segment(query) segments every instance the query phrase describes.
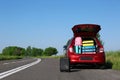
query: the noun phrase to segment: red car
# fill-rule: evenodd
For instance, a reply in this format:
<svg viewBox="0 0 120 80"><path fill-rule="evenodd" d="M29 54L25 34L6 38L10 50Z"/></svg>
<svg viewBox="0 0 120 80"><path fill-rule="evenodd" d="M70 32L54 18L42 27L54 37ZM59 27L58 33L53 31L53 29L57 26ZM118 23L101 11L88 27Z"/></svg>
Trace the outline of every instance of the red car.
<svg viewBox="0 0 120 80"><path fill-rule="evenodd" d="M60 69L61 73L63 71L70 71L72 68L73 67L80 64L80 65L85 64L90 64L100 66L104 64L105 62L105 54L103 46L101 42L98 38L97 36L99 31L101 30L100 25L94 24L78 24L80 25L76 25L72 28L73 34L74 32L74 37L68 41L67 46L64 47L66 51L65 57L64 58L60 58Z"/></svg>

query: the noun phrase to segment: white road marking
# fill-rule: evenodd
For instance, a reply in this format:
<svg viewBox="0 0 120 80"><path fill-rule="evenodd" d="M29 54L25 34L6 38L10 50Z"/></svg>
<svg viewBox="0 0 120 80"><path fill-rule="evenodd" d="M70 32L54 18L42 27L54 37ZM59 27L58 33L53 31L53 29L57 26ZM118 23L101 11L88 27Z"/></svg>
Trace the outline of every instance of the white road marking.
<svg viewBox="0 0 120 80"><path fill-rule="evenodd" d="M13 63L17 63L15 62L10 62Z"/></svg>
<svg viewBox="0 0 120 80"><path fill-rule="evenodd" d="M24 62L29 61L27 60L23 60L21 61L17 61L6 63L8 62L3 63L3 65L11 64Z"/></svg>
<svg viewBox="0 0 120 80"><path fill-rule="evenodd" d="M3 63L3 65L6 65L10 63L8 63Z"/></svg>
<svg viewBox="0 0 120 80"><path fill-rule="evenodd" d="M42 59L37 59L37 61L24 65L16 68L15 69L11 69L11 70L0 73L0 79L2 79L15 73L25 69L39 63L41 60Z"/></svg>

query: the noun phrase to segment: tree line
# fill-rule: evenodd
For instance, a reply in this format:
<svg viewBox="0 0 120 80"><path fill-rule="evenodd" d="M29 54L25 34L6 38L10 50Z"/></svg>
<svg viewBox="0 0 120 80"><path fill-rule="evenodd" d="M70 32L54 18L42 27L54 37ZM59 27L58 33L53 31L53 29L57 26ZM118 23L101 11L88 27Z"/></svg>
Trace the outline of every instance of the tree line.
<svg viewBox="0 0 120 80"><path fill-rule="evenodd" d="M9 47L5 47L2 51L3 56L4 55L15 56L49 56L56 55L58 53L57 49L53 47L49 47L44 50L40 48L33 47L29 46L26 48L24 48L16 46L7 46Z"/></svg>

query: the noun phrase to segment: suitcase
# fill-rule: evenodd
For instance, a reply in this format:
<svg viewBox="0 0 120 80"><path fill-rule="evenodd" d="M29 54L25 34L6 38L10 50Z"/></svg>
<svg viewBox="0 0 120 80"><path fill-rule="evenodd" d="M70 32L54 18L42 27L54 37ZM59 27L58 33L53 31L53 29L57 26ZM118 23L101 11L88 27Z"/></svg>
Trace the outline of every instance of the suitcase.
<svg viewBox="0 0 120 80"><path fill-rule="evenodd" d="M80 54L81 54L81 46L75 46L75 53Z"/></svg>
<svg viewBox="0 0 120 80"><path fill-rule="evenodd" d="M75 46L81 46L82 44L82 38L80 37L76 37L75 40Z"/></svg>
<svg viewBox="0 0 120 80"><path fill-rule="evenodd" d="M82 48L82 52L95 52L96 51L96 47L94 46L83 46Z"/></svg>
<svg viewBox="0 0 120 80"><path fill-rule="evenodd" d="M82 49L95 49L95 46L83 46Z"/></svg>
<svg viewBox="0 0 120 80"><path fill-rule="evenodd" d="M95 49L82 49L82 52L95 52L97 50Z"/></svg>
<svg viewBox="0 0 120 80"><path fill-rule="evenodd" d="M88 44L83 44L83 46L94 46L94 44L92 43Z"/></svg>
<svg viewBox="0 0 120 80"><path fill-rule="evenodd" d="M92 40L85 40L81 43L85 44L88 43L94 43L94 41Z"/></svg>

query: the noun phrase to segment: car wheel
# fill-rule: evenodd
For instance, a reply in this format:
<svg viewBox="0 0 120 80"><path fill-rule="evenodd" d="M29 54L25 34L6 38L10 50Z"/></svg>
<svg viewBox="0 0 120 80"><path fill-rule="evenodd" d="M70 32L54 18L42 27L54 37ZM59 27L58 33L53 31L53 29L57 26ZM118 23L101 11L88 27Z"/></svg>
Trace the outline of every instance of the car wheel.
<svg viewBox="0 0 120 80"><path fill-rule="evenodd" d="M65 72L70 72L70 67L69 58L60 58L60 71L62 72L67 71Z"/></svg>

